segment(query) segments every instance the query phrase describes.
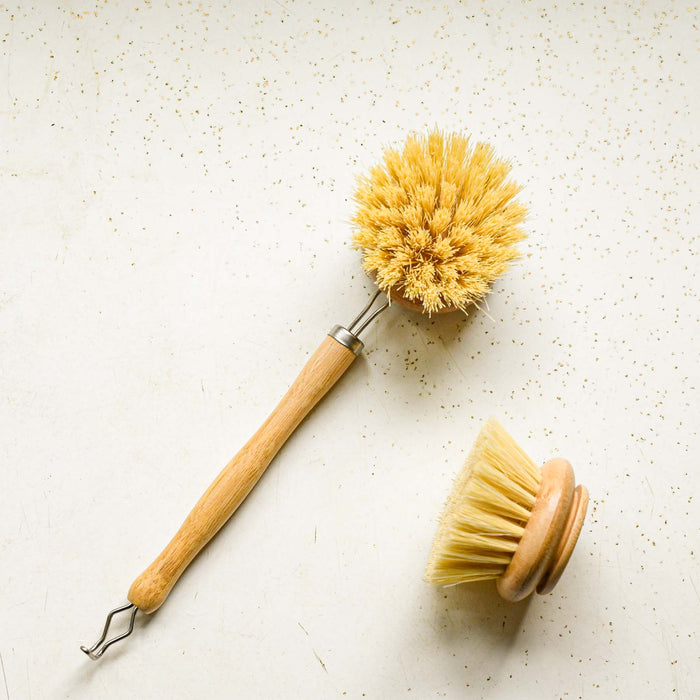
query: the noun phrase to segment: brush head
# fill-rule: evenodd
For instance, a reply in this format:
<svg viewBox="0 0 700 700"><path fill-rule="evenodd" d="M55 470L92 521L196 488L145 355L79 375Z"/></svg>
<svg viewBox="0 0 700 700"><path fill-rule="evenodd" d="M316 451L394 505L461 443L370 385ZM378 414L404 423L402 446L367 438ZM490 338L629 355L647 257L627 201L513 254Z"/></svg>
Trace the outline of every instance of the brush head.
<svg viewBox="0 0 700 700"><path fill-rule="evenodd" d="M449 585L501 577L509 565L525 531L525 527L534 508L541 482L541 471L494 418L490 418L480 432L462 471L458 476L445 506L429 559L426 574L428 581L437 585Z"/></svg>
<svg viewBox="0 0 700 700"><path fill-rule="evenodd" d="M428 314L465 308L479 301L518 255L516 244L526 236L521 225L526 215L525 207L513 199L521 188L509 179L510 165L496 156L491 146L485 143L470 144L469 138L457 133L447 134L435 129L425 136L411 135L402 150L386 149L382 163L360 178L354 197L358 206L353 222L356 227L353 243L362 250L363 267L389 297Z"/></svg>

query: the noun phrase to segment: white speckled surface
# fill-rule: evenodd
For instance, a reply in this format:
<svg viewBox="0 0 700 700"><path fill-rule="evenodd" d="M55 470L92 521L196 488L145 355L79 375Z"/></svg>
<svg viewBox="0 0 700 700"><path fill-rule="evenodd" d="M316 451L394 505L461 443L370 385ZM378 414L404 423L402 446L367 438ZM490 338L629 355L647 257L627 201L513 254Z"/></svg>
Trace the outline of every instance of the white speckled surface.
<svg viewBox="0 0 700 700"><path fill-rule="evenodd" d="M698 664L698 349L698 6L688 2L600 3L165 2L34 2L0 3L0 604L0 700L48 698L698 698ZM370 289L349 242L353 178L410 131L434 125L470 131L512 159L531 211L526 255L489 297L489 314L428 320L393 309L366 336L368 351L295 435L243 507L183 578L166 605L98 665L87 661L77 646L96 637L107 610L122 600L131 580L157 553L210 480L265 416L330 325L350 319ZM571 460L594 499L577 551L554 594L515 606L499 600L490 584L439 592L422 583L423 567L443 500L483 419L497 415L537 462L559 453Z"/></svg>

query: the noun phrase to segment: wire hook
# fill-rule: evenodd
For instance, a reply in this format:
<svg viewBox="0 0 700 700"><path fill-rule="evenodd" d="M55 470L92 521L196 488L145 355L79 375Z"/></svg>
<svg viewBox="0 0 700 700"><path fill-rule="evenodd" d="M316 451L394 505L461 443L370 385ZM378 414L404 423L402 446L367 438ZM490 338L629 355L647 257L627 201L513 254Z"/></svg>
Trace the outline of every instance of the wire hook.
<svg viewBox="0 0 700 700"><path fill-rule="evenodd" d="M88 648L82 644L80 648L91 660L98 660L111 645L129 636L132 632L134 628L135 617L138 609L133 603L129 603L112 610L108 613L101 637L92 647ZM116 636L105 642L112 619L116 614L131 610L129 626L127 631Z"/></svg>

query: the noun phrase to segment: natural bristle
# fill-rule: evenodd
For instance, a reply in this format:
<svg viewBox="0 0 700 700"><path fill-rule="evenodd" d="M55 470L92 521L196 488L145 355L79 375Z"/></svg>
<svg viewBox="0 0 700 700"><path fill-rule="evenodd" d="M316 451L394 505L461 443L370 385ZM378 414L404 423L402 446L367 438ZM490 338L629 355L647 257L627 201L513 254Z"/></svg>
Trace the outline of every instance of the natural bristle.
<svg viewBox="0 0 700 700"><path fill-rule="evenodd" d="M391 149L385 151L383 163L371 169L369 175L360 178L355 196L358 208L353 220L356 227L353 243L362 250L364 268L391 299L392 293L420 305L427 314L449 308L464 309L479 301L518 255L516 245L526 234L520 226L526 215L525 206L513 200L521 188L508 179L510 165L497 158L491 146L482 142L471 146L468 138L459 134L445 134L436 130L424 136L409 136L401 152Z"/></svg>
<svg viewBox="0 0 700 700"><path fill-rule="evenodd" d="M539 469L494 418L490 418L482 428L462 470L458 476L445 506L429 559L426 574L428 581L437 585L450 585L464 582L495 578L503 574L517 547L534 504L541 478Z"/></svg>

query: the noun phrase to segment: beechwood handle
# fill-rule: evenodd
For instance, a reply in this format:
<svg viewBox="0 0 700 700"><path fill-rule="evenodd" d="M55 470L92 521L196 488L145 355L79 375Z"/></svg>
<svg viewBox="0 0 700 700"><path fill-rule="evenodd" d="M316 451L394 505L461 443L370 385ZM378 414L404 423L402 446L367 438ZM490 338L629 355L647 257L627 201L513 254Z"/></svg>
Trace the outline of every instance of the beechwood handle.
<svg viewBox="0 0 700 700"><path fill-rule="evenodd" d="M329 335L312 356L280 402L260 428L220 473L199 500L173 538L157 558L132 584L128 593L128 600L146 613L152 613L160 607L187 566L233 514L260 478L271 461L302 420L351 365L355 357L353 352Z"/></svg>

